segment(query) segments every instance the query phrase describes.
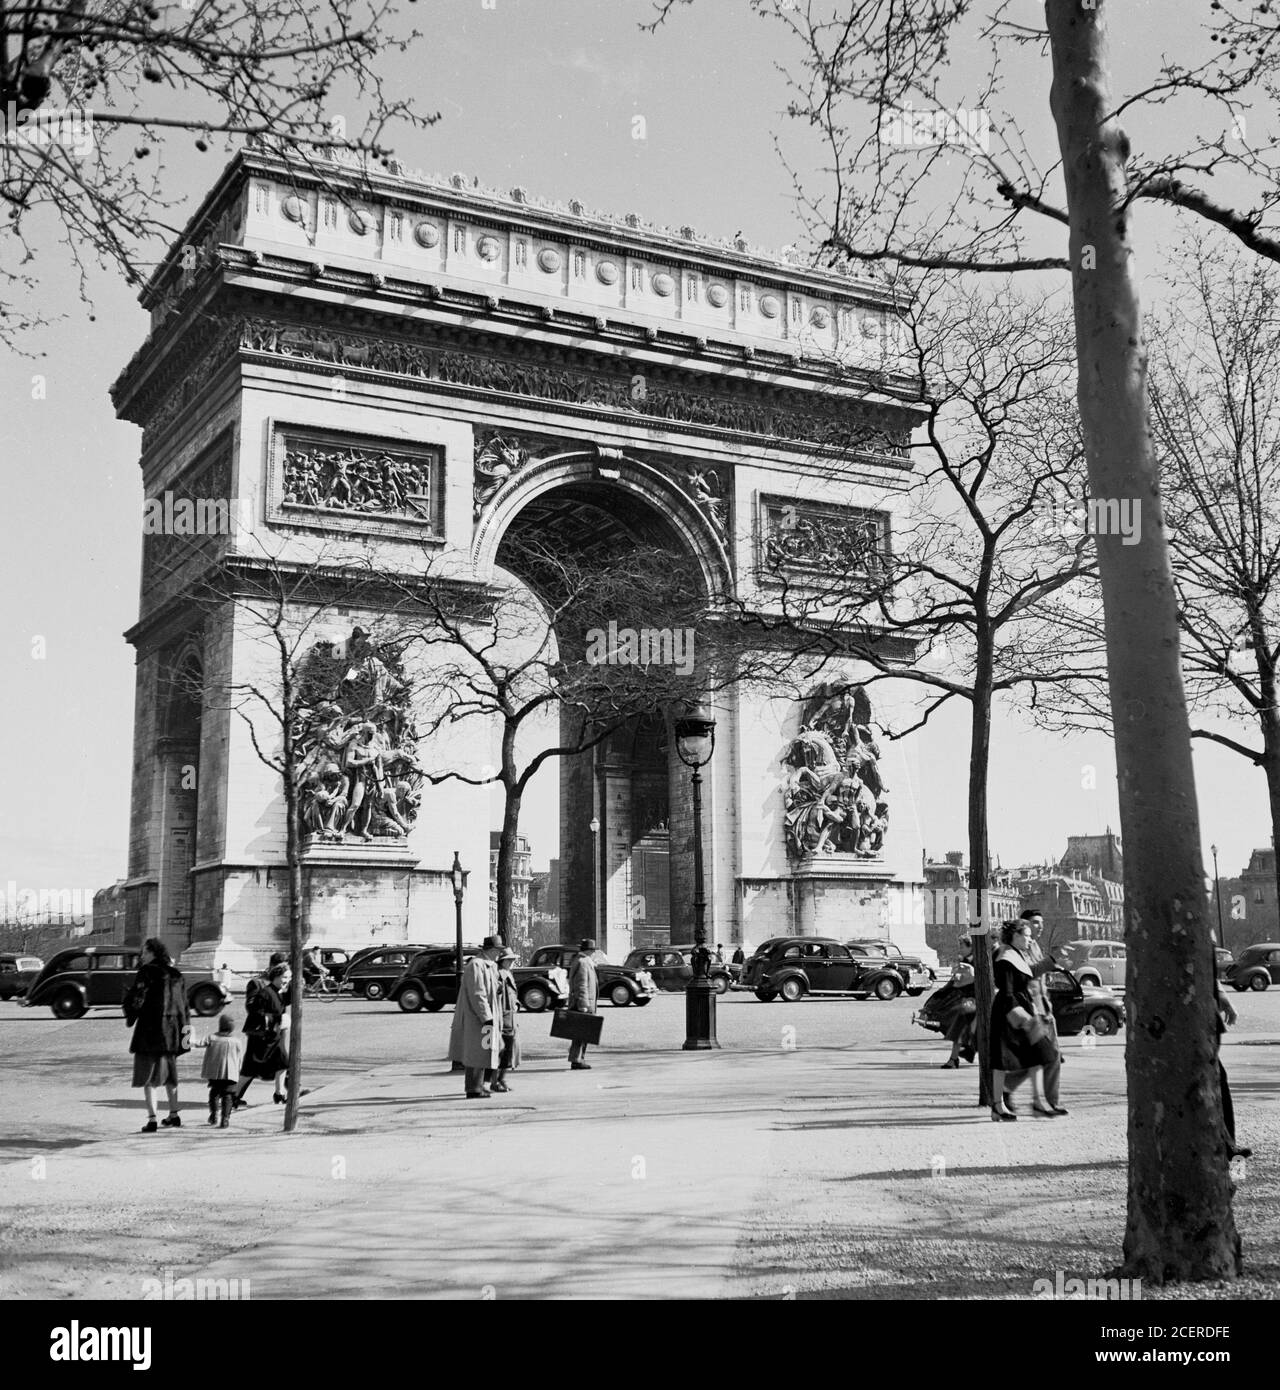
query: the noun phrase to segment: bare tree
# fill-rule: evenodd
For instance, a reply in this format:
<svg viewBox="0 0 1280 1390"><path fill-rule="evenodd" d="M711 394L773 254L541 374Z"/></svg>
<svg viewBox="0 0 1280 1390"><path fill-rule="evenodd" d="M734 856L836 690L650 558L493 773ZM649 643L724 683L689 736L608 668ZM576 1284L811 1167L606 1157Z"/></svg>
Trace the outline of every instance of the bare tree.
<svg viewBox="0 0 1280 1390"><path fill-rule="evenodd" d="M1093 498L1142 506L1142 540L1097 535L1125 858L1125 886L1129 956L1129 1185L1124 1270L1149 1282L1230 1277L1241 1269L1218 1087L1215 992L1186 704L1180 669L1178 611L1148 412L1147 361L1132 230L1136 204L1155 201L1211 223L1257 255L1280 260L1280 146L1248 137L1250 106L1273 104L1280 67L1280 19L1271 8L1216 0L1205 14L1206 49L1185 60L1162 59L1138 91L1114 94L1106 22L1114 0L1046 0L1043 25L1029 23L1005 0L751 0L750 8L780 23L799 45L790 111L817 133L825 149L829 177L818 194L799 190L817 241L835 264L883 263L974 271L1066 270L1071 274L1077 338L1077 392ZM1158 146L1173 120L1152 122L1153 148L1135 152L1120 121L1134 107L1170 112L1190 107L1203 136L1186 148ZM992 55L985 75L976 81L950 58L965 43ZM658 24L679 0L657 0ZM1056 150L1042 118L1046 105L1053 118Z"/></svg>
<svg viewBox="0 0 1280 1390"><path fill-rule="evenodd" d="M390 130L397 124L427 126L439 116L416 114L412 101L390 97L379 68L387 53L405 52L421 35L404 27L391 0L189 0L161 6L139 0L6 0L0 7L0 198L7 213L2 270L10 302L0 301L0 339L12 344L41 317L21 302L39 286L29 267L55 227L87 303L86 278L92 261L119 266L131 283L142 283L147 256L181 230L166 193L163 154L181 148L206 153L214 143L267 139L323 167L323 150L353 150L388 165Z"/></svg>

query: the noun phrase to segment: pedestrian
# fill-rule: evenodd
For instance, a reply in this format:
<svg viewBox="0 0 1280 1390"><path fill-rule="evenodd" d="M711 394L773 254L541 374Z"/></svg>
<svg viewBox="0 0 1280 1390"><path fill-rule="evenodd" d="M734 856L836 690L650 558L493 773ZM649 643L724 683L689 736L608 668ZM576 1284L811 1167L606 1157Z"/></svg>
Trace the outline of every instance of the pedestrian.
<svg viewBox="0 0 1280 1390"><path fill-rule="evenodd" d="M180 1127L176 1057L190 1048L189 1010L183 977L173 964L168 948L157 938L148 938L143 946L143 963L124 1001L125 1022L134 1029L129 1050L134 1056L132 1086L143 1089L148 1118L141 1131L150 1134L157 1131L156 1087L165 1086L169 1113L159 1126Z"/></svg>
<svg viewBox="0 0 1280 1390"><path fill-rule="evenodd" d="M220 1128L228 1128L245 1042L235 1035L235 1021L227 1011L219 1016L217 1035L206 1037L198 1044L206 1049L200 1076L208 1082L209 1126L220 1122Z"/></svg>
<svg viewBox="0 0 1280 1390"><path fill-rule="evenodd" d="M1229 1000L1222 994L1215 972L1215 994L1218 1013L1216 1019L1219 1056L1218 1062L1223 1122L1223 1138L1229 1159L1238 1157L1248 1159L1252 1154L1252 1149L1236 1144L1234 1108L1227 1076L1220 1057L1221 1040L1226 1028L1236 1022L1237 1014Z"/></svg>
<svg viewBox="0 0 1280 1390"><path fill-rule="evenodd" d="M745 963L745 954L742 946L740 943L733 952L731 963L735 965L741 965Z"/></svg>
<svg viewBox="0 0 1280 1390"><path fill-rule="evenodd" d="M246 1037L245 1053L240 1069L240 1082L234 1098L233 1109L248 1105L243 1096L254 1079L274 1081L273 1100L282 1104L286 1099L283 1089L288 1061L282 1036L284 1001L290 980L289 969L277 952L266 978L257 977L249 982L245 998L246 1015L243 1030Z"/></svg>
<svg viewBox="0 0 1280 1390"><path fill-rule="evenodd" d="M597 949L595 940L583 937L570 970L568 1010L595 1015L598 1007L598 977L593 958ZM571 1069L591 1069L585 1058L588 1044L584 1041L576 1040L570 1044L569 1061Z"/></svg>
<svg viewBox="0 0 1280 1390"><path fill-rule="evenodd" d="M507 1092L511 1089L506 1083L506 1076L509 1071L518 1068L520 1059L517 1022L518 1002L518 992L512 969L517 957L510 948L503 948L498 958L502 1046L497 1073L491 1087L492 1091Z"/></svg>
<svg viewBox="0 0 1280 1390"><path fill-rule="evenodd" d="M992 1008L987 1065L991 1068L994 1101L991 1108L991 1119L998 1121L1016 1121L1005 1079L1012 1073L1023 1073L1011 1083L1014 1087L1030 1075L1034 1090L1033 1111L1044 1116L1058 1113L1044 1098L1042 1072L1044 1067L1056 1054L1041 1020L1036 1015L1029 987L1033 978L1032 967L1026 956L1031 930L1025 921L1003 923L1001 930L1002 945L997 955L994 970L996 991Z"/></svg>
<svg viewBox="0 0 1280 1390"><path fill-rule="evenodd" d="M467 959L462 973L461 992L455 1006L450 1038L449 1060L462 1063L464 1070L464 1091L466 1098L489 1098L492 1092L489 1088L499 1064L502 1052L500 983L496 961L503 948L502 939L496 935L484 938L481 952Z"/></svg>
<svg viewBox="0 0 1280 1390"><path fill-rule="evenodd" d="M1056 1115L1066 1115L1069 1111L1059 1104L1060 1075L1063 1060L1050 993L1042 977L1050 970L1056 967L1057 962L1044 948L1042 941L1044 922L1042 912L1029 908L1021 913L1020 920L1026 923L1030 931L1026 957L1032 966L1033 976L1030 991L1036 1017L1041 1020L1053 1049L1053 1059L1045 1064L1042 1074L1043 1090L1046 1101Z"/></svg>
<svg viewBox="0 0 1280 1390"><path fill-rule="evenodd" d="M948 983L946 1001L939 1005L939 1018L943 1023L944 1034L952 1044L949 1060L940 1065L944 1069L959 1069L961 1057L968 1061L974 1060L975 1054L974 1038L976 1013L975 993L975 972L972 962L972 940L968 935L959 937L960 954L958 962Z"/></svg>

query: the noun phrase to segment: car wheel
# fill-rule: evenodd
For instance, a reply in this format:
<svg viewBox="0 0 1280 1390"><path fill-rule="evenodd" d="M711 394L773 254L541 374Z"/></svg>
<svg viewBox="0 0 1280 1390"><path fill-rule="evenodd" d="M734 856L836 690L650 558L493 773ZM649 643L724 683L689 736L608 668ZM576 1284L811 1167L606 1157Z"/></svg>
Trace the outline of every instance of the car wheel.
<svg viewBox="0 0 1280 1390"><path fill-rule="evenodd" d="M440 1012L445 1006L444 1001L432 999L425 1001L424 1006L427 1012Z"/></svg>
<svg viewBox="0 0 1280 1390"><path fill-rule="evenodd" d="M1266 974L1260 972L1250 977L1248 984L1248 988L1252 991L1259 992L1264 991L1268 988L1270 981Z"/></svg>
<svg viewBox="0 0 1280 1390"><path fill-rule="evenodd" d="M64 1019L73 1019L81 1017L88 1011L79 994L73 989L67 988L62 990L54 996L50 1006L52 1011L57 1018Z"/></svg>
<svg viewBox="0 0 1280 1390"><path fill-rule="evenodd" d="M609 996L614 1006L619 1007L626 1007L632 1002L633 994L631 988L622 982L611 987Z"/></svg>
<svg viewBox="0 0 1280 1390"><path fill-rule="evenodd" d="M781 984L779 992L784 1000L788 1002L795 1002L801 999L806 991L803 982L797 978L793 977L787 979Z"/></svg>
<svg viewBox="0 0 1280 1390"><path fill-rule="evenodd" d="M712 978L712 983L716 993L722 995L728 992L730 987L730 980L725 976L719 975Z"/></svg>
<svg viewBox="0 0 1280 1390"><path fill-rule="evenodd" d="M757 999L761 1002L771 1002L777 997L773 991L762 989L756 989L754 992Z"/></svg>
<svg viewBox="0 0 1280 1390"><path fill-rule="evenodd" d="M1106 1009L1100 1009L1090 1015L1087 1022L1095 1035L1100 1036L1110 1036L1118 1032L1118 1023L1113 1013Z"/></svg>
<svg viewBox="0 0 1280 1390"><path fill-rule="evenodd" d="M425 1002L424 992L417 986L407 986L400 993L397 1000L400 1009L405 1012L416 1012L422 1010Z"/></svg>
<svg viewBox="0 0 1280 1390"><path fill-rule="evenodd" d="M364 988L364 997L371 1001L379 1001L385 996L385 989L383 985L376 981L369 981Z"/></svg>
<svg viewBox="0 0 1280 1390"><path fill-rule="evenodd" d="M197 989L191 997L190 1004L193 1011L200 1017L210 1017L219 1013L223 1006L223 999L219 990L211 986L204 986Z"/></svg>
<svg viewBox="0 0 1280 1390"><path fill-rule="evenodd" d="M896 998L900 990L899 984L892 979L887 977L877 981L874 987L874 996L883 1001L888 1001Z"/></svg>
<svg viewBox="0 0 1280 1390"><path fill-rule="evenodd" d="M529 1012L541 1012L546 1010L549 1000L549 995L546 989L537 985L531 985L522 992L519 997L522 1007Z"/></svg>
<svg viewBox="0 0 1280 1390"><path fill-rule="evenodd" d="M1082 974L1077 976L1078 983L1082 986L1088 986L1101 987L1101 982L1100 977L1092 974Z"/></svg>
<svg viewBox="0 0 1280 1390"><path fill-rule="evenodd" d="M925 992L923 988L912 988L905 991L909 997L917 997Z"/></svg>
<svg viewBox="0 0 1280 1390"><path fill-rule="evenodd" d="M650 1003L653 996L637 996L633 1002L636 1007L642 1007L647 1005Z"/></svg>

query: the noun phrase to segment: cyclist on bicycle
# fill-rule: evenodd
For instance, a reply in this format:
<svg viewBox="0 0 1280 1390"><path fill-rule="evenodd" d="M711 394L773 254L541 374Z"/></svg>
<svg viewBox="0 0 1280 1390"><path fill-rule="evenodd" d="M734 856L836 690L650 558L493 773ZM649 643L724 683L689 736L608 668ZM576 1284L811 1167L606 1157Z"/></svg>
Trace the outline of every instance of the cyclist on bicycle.
<svg viewBox="0 0 1280 1390"><path fill-rule="evenodd" d="M327 974L320 960L318 952L315 947L309 947L304 950L302 958L302 969L305 988L312 990L324 990L328 984Z"/></svg>

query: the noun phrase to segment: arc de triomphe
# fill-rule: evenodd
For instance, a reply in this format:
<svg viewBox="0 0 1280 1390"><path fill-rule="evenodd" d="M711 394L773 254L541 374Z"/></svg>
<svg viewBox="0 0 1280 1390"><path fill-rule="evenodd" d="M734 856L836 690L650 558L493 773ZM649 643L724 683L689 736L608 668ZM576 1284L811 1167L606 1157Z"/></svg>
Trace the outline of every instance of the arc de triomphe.
<svg viewBox="0 0 1280 1390"><path fill-rule="evenodd" d="M127 925L131 940L158 933L176 950L247 966L288 940L281 778L260 760L272 737L217 691L254 689L272 677L244 612L271 575L303 573L322 545L355 548L412 575L428 552L479 591L502 565L504 537L533 532L559 546L638 533L694 561L707 587L768 611L780 575L799 588L834 546L888 551L909 471L908 440L918 413L892 297L877 284L799 268L748 246L538 202L519 188L500 196L459 177L436 181L249 149L233 159L143 293L151 333L113 388L118 414L142 427L141 464L147 503L139 622L126 634L138 654ZM717 749L705 775L704 843L711 936L725 944L789 933L883 934L923 947L917 902L922 857L909 743L874 742L894 712L857 688L858 666L846 665L805 701L730 689L716 699ZM379 612L326 599L315 573L288 593L294 620L308 619L306 679L319 682L302 744L310 775L303 865L308 937L349 946L451 936L453 851L472 872L466 919L469 940L488 930L489 794L459 783L420 786L414 759L488 761L488 734L456 733L448 747L410 748L415 682L375 640ZM592 931L615 960L634 944L691 939L689 780L658 729L644 722L560 767L561 922L566 939ZM540 855L539 826L522 825Z"/></svg>

